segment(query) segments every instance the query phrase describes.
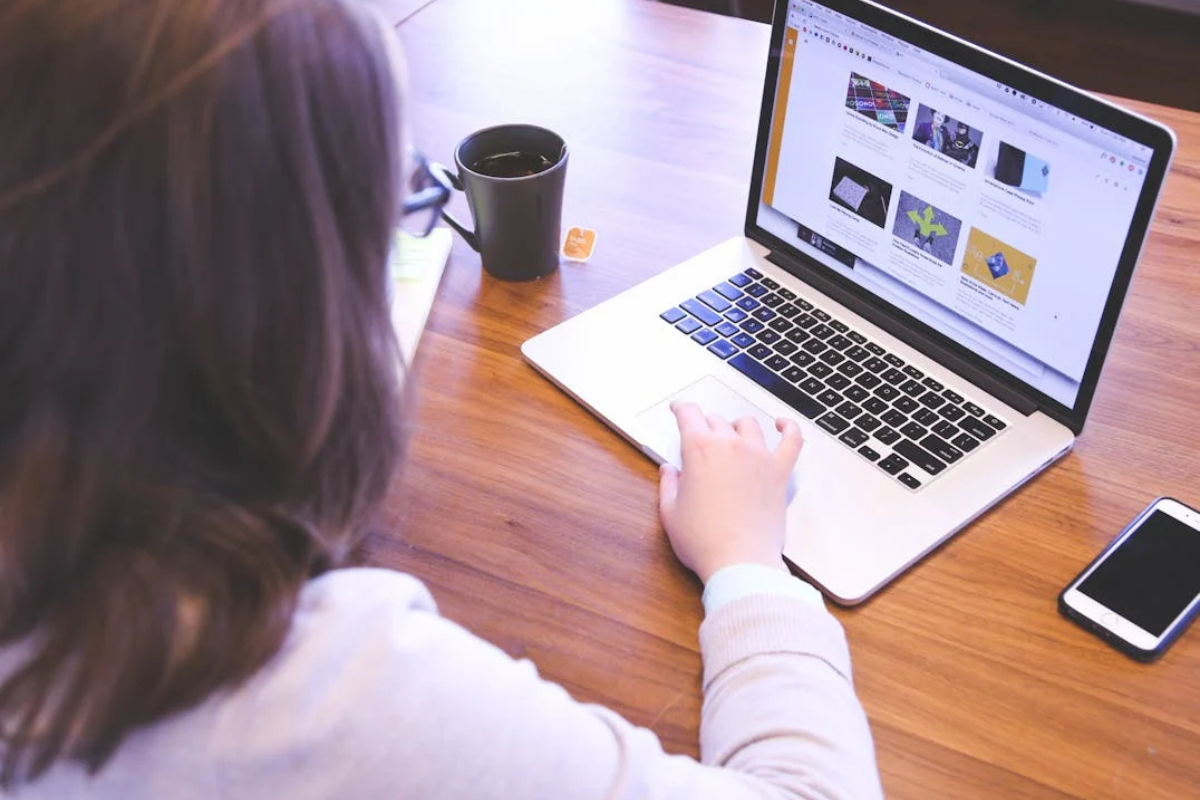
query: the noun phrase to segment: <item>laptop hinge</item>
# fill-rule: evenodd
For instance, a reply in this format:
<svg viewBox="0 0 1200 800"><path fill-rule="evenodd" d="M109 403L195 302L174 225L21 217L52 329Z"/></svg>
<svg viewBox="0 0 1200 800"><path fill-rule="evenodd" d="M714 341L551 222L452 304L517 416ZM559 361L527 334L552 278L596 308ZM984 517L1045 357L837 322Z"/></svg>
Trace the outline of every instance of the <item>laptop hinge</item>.
<svg viewBox="0 0 1200 800"><path fill-rule="evenodd" d="M811 284L817 289L907 344L915 348L965 379L1027 416L1038 410L1038 404L921 332L913 330L900 321L880 312L877 308L853 294L803 260L798 260L773 249L767 256L767 260Z"/></svg>

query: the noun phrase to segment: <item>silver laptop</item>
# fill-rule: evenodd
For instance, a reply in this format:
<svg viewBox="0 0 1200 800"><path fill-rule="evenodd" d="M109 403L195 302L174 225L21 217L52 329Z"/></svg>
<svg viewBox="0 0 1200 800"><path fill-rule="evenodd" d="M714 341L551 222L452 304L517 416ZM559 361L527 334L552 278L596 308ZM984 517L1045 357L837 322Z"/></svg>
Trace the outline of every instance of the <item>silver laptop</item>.
<svg viewBox="0 0 1200 800"><path fill-rule="evenodd" d="M657 462L679 463L678 433L668 403L680 397L729 418L756 416L769 433L777 416L799 418L807 442L792 480L785 558L839 604L858 604L1069 450L1084 423L1174 147L1170 129L864 0L781 0L776 5L744 236L728 240L525 342L522 353L534 367Z"/></svg>

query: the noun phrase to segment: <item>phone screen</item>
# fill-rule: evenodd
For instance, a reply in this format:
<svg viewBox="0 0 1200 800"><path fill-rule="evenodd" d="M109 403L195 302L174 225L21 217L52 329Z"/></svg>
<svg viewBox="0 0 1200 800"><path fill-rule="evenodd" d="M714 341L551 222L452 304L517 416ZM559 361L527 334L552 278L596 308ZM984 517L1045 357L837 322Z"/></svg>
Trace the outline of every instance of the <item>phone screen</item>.
<svg viewBox="0 0 1200 800"><path fill-rule="evenodd" d="M1200 533L1182 521L1161 511L1155 511L1086 578L1077 586L1079 591L1155 636L1161 636L1171 622L1182 613L1200 592Z"/></svg>

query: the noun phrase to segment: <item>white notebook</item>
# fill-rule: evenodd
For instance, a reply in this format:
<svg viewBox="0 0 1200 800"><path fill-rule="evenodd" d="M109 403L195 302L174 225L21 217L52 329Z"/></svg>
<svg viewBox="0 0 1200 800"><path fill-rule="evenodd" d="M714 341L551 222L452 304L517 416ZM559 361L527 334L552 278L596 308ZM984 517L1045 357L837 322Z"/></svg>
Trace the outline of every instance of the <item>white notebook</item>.
<svg viewBox="0 0 1200 800"><path fill-rule="evenodd" d="M407 366L412 364L418 344L425 327L452 246L452 234L449 228L438 227L423 239L397 230L389 262L389 273L392 308L392 319L402 356Z"/></svg>

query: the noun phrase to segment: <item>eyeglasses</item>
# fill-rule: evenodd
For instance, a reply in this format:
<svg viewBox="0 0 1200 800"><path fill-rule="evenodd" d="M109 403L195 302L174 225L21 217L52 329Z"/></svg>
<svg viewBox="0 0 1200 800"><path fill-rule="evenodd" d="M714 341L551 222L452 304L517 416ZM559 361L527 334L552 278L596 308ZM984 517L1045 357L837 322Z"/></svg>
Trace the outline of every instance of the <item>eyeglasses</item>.
<svg viewBox="0 0 1200 800"><path fill-rule="evenodd" d="M429 162L420 153L413 153L415 167L409 182L410 193L403 199L401 229L420 238L426 236L434 229L442 209L448 201L452 191L452 183L444 168L437 164Z"/></svg>

